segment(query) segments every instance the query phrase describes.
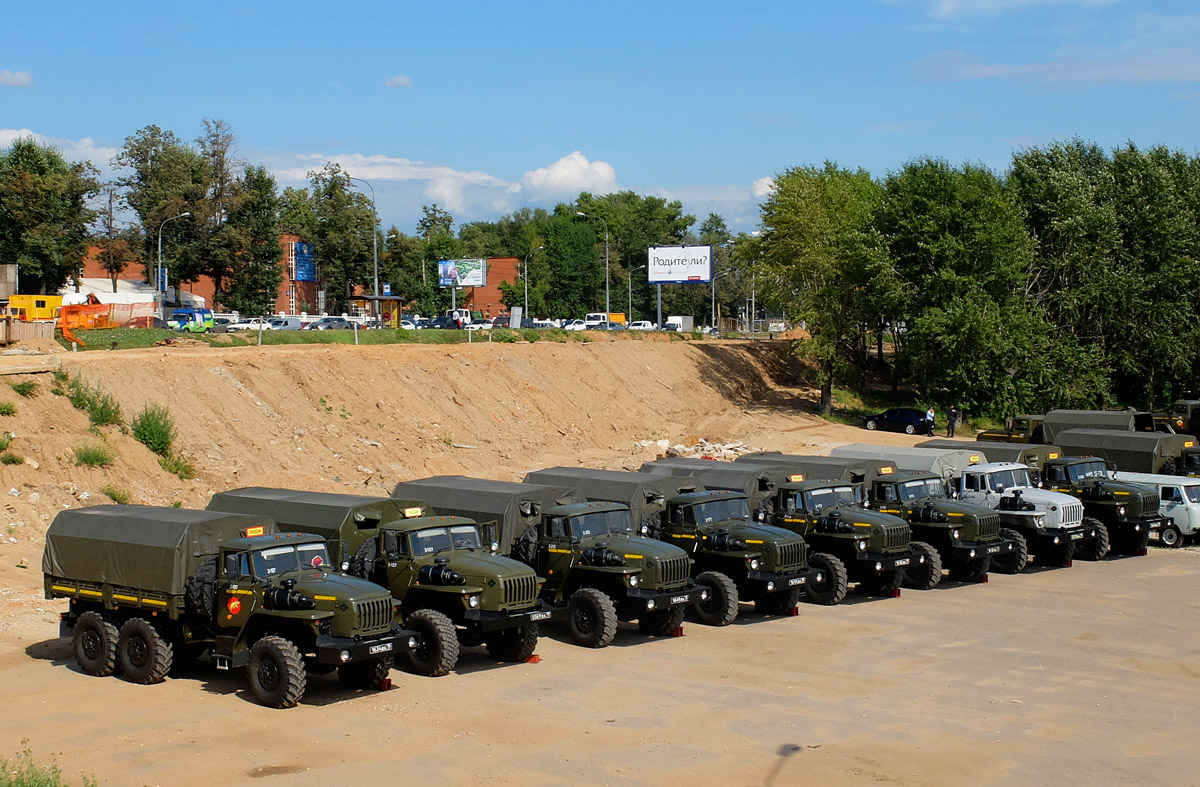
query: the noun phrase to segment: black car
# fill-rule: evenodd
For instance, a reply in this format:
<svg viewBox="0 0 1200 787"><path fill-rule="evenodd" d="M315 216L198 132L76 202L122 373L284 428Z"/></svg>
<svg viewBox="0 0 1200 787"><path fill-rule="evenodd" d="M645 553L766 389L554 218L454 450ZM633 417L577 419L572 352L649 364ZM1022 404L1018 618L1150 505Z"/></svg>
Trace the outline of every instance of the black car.
<svg viewBox="0 0 1200 787"><path fill-rule="evenodd" d="M925 413L914 408L892 408L880 414L864 417L864 427L868 430L874 430L878 429L905 433L909 435L926 432Z"/></svg>
<svg viewBox="0 0 1200 787"><path fill-rule="evenodd" d="M455 318L448 316L438 316L433 318L428 327L434 329L459 329L460 326Z"/></svg>

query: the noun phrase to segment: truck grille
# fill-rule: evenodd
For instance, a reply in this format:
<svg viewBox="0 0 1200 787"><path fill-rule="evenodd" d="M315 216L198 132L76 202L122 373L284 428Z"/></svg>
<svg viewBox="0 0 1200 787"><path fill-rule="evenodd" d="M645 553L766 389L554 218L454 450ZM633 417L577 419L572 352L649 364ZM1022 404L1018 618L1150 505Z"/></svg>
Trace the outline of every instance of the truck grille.
<svg viewBox="0 0 1200 787"><path fill-rule="evenodd" d="M1152 492L1145 492L1137 494L1141 506L1139 516L1151 516L1158 513L1159 505L1158 495Z"/></svg>
<svg viewBox="0 0 1200 787"><path fill-rule="evenodd" d="M392 622L392 602L390 598L385 598L369 601L353 602L357 618L357 628L360 633L367 634L389 629Z"/></svg>
<svg viewBox="0 0 1200 787"><path fill-rule="evenodd" d="M685 585L690 576L690 558L684 557L669 558L659 561L661 581L663 587L680 587Z"/></svg>
<svg viewBox="0 0 1200 787"><path fill-rule="evenodd" d="M791 543L777 544L777 562L775 568L776 573L785 573L799 569L803 564L805 557L805 545L803 541Z"/></svg>
<svg viewBox="0 0 1200 787"><path fill-rule="evenodd" d="M1062 518L1062 526L1067 527L1072 527L1081 524L1083 517L1083 507L1081 503L1075 503L1065 504L1060 507Z"/></svg>
<svg viewBox="0 0 1200 787"><path fill-rule="evenodd" d="M982 541L987 540L993 540L999 536L1000 526L1001 522L999 516L995 514L980 516L978 522L978 540Z"/></svg>
<svg viewBox="0 0 1200 787"><path fill-rule="evenodd" d="M904 551L909 548L911 540L911 531L909 526L906 524L886 525L882 527L884 540L883 552Z"/></svg>
<svg viewBox="0 0 1200 787"><path fill-rule="evenodd" d="M502 578L501 582L502 594L502 603L509 608L520 608L530 606L535 603L537 592L536 576L531 575L524 575L513 578Z"/></svg>

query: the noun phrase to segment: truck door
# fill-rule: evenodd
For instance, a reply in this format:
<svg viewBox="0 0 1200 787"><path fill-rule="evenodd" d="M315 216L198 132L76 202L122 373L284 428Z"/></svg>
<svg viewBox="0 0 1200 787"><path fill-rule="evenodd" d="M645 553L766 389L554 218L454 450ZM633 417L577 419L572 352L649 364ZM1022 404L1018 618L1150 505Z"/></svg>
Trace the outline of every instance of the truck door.
<svg viewBox="0 0 1200 787"><path fill-rule="evenodd" d="M543 535L539 540L538 550L537 571L553 585L560 584L572 565L574 558L575 547L568 517L556 516L544 520L540 526Z"/></svg>
<svg viewBox="0 0 1200 787"><path fill-rule="evenodd" d="M238 629L244 626L257 603L257 596L254 590L255 582L251 572L248 552L223 554L223 565L218 566L218 571L215 614L217 626Z"/></svg>
<svg viewBox="0 0 1200 787"><path fill-rule="evenodd" d="M666 517L664 534L669 542L692 554L696 551L699 538L698 529L694 521L694 512L689 506L673 506Z"/></svg>

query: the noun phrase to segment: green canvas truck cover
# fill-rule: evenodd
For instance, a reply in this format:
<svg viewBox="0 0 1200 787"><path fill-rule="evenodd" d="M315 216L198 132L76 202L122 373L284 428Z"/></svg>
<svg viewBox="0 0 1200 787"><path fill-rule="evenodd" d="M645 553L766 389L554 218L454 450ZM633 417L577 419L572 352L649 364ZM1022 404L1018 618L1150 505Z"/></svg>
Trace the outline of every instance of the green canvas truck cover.
<svg viewBox="0 0 1200 787"><path fill-rule="evenodd" d="M184 594L187 580L205 559L217 554L222 543L241 537L248 527L263 526L265 535L279 531L269 517L148 506L110 505L60 511L47 530L42 572L53 577L101 583L175 595Z"/></svg>
<svg viewBox="0 0 1200 787"><path fill-rule="evenodd" d="M1098 410L1051 410L1045 414L1043 422L1043 438L1049 443L1059 444L1058 433L1070 429L1096 429L1134 431L1138 428L1137 412L1130 410L1112 411Z"/></svg>
<svg viewBox="0 0 1200 787"><path fill-rule="evenodd" d="M893 462L897 469L933 473L943 477L957 477L971 464L989 461L989 457L981 451L973 447L977 444L971 443L972 450L953 450L896 446L882 446L870 444L854 444L836 447L830 451L830 456L879 459Z"/></svg>
<svg viewBox="0 0 1200 787"><path fill-rule="evenodd" d="M1056 445L983 441L978 441L969 445L984 453L990 462L1015 462L1039 469L1047 459L1059 458L1065 455L1061 446ZM935 439L919 443L917 447L953 449L963 449L963 442L946 439Z"/></svg>
<svg viewBox="0 0 1200 787"><path fill-rule="evenodd" d="M575 487L580 490L588 500L620 503L630 508L632 521L636 525L644 524L647 518L664 510L666 500L684 492L705 490L699 479L685 475L662 475L622 471L597 470L575 467L555 467L531 472L524 477L526 483Z"/></svg>
<svg viewBox="0 0 1200 787"><path fill-rule="evenodd" d="M1088 429L1070 429L1059 433L1057 443L1063 447L1066 456L1097 456L1114 463L1119 471L1155 473L1167 462L1180 457L1186 444L1195 441L1191 436L1148 432L1133 432L1118 430Z"/></svg>
<svg viewBox="0 0 1200 787"><path fill-rule="evenodd" d="M504 554L510 554L512 545L528 527L540 523L541 511L557 505L588 502L582 493L576 489L565 486L549 486L496 481L460 476L438 476L399 483L392 492L393 498L424 500L441 514L462 516L473 519L483 527L495 522L498 531L493 535Z"/></svg>
<svg viewBox="0 0 1200 787"><path fill-rule="evenodd" d="M758 452L738 456L735 463L779 466L787 470L789 474L801 473L804 480L846 480L854 482L869 483L881 474L886 474L895 469L895 464L888 460L844 457L810 456L785 454L777 452Z"/></svg>
<svg viewBox="0 0 1200 787"><path fill-rule="evenodd" d="M770 499L779 485L789 481L789 474L785 468L766 465L739 464L732 462L675 457L669 457L644 463L638 472L662 475L676 475L687 474L699 480L706 489L741 492L747 496L749 505L752 510L757 508L766 500Z"/></svg>

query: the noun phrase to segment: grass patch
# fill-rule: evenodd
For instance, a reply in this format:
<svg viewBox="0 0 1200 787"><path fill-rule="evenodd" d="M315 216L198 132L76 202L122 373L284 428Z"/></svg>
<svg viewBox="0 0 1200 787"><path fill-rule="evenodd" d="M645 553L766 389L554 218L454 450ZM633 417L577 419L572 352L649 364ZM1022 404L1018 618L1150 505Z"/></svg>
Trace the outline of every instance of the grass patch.
<svg viewBox="0 0 1200 787"><path fill-rule="evenodd" d="M169 411L165 406L155 405L147 405L135 418L132 423L133 436L156 454L160 456L169 456L175 439L177 435L177 430Z"/></svg>
<svg viewBox="0 0 1200 787"><path fill-rule="evenodd" d="M533 329L524 329L522 332L522 336L526 342L533 343L537 342L541 337L538 331Z"/></svg>
<svg viewBox="0 0 1200 787"><path fill-rule="evenodd" d="M128 504L131 498L131 494L125 490L119 489L110 484L104 487L101 491L115 503L123 505Z"/></svg>
<svg viewBox="0 0 1200 787"><path fill-rule="evenodd" d="M197 473L196 468L190 460L186 457L172 454L167 456L160 456L159 461L160 466L165 470L177 476L182 480L191 480L197 477Z"/></svg>
<svg viewBox="0 0 1200 787"><path fill-rule="evenodd" d="M116 459L116 453L109 447L102 444L89 444L76 447L73 452L76 464L82 466L88 466L106 468L113 464Z"/></svg>
<svg viewBox="0 0 1200 787"><path fill-rule="evenodd" d="M13 437L11 433L4 432L6 433L0 433L0 451L6 450L10 447Z"/></svg>
<svg viewBox="0 0 1200 787"><path fill-rule="evenodd" d="M11 386L15 393L23 397L33 397L37 395L39 388L37 381L28 380L23 382L13 383Z"/></svg>
<svg viewBox="0 0 1200 787"><path fill-rule="evenodd" d="M116 425L123 425L123 419L120 406L116 399L98 387L94 388L84 381L78 378L72 378L67 385L67 395L73 406L88 413L90 422L95 426Z"/></svg>
<svg viewBox="0 0 1200 787"><path fill-rule="evenodd" d="M70 782L65 781L59 767L53 763L48 766L37 765L33 760L31 751L27 748L11 760L5 757L0 757L0 787L70 787ZM81 781L82 787L97 787L98 783L94 778L83 776Z"/></svg>
<svg viewBox="0 0 1200 787"><path fill-rule="evenodd" d="M491 341L503 343L515 343L520 338L516 332L510 329L498 328L493 328L490 333L490 337Z"/></svg>
<svg viewBox="0 0 1200 787"><path fill-rule="evenodd" d="M563 343L569 340L570 336L570 333L560 328L554 328L552 329L548 329L545 333L545 338L550 341L559 343Z"/></svg>
<svg viewBox="0 0 1200 787"><path fill-rule="evenodd" d="M8 402L0 402L0 416L11 416L16 415L17 409L15 404Z"/></svg>
<svg viewBox="0 0 1200 787"><path fill-rule="evenodd" d="M9 465L19 465L24 463L24 458L7 450L0 454L0 464Z"/></svg>
<svg viewBox="0 0 1200 787"><path fill-rule="evenodd" d="M174 501L171 506L172 508L176 508L177 509L182 508L182 501Z"/></svg>

